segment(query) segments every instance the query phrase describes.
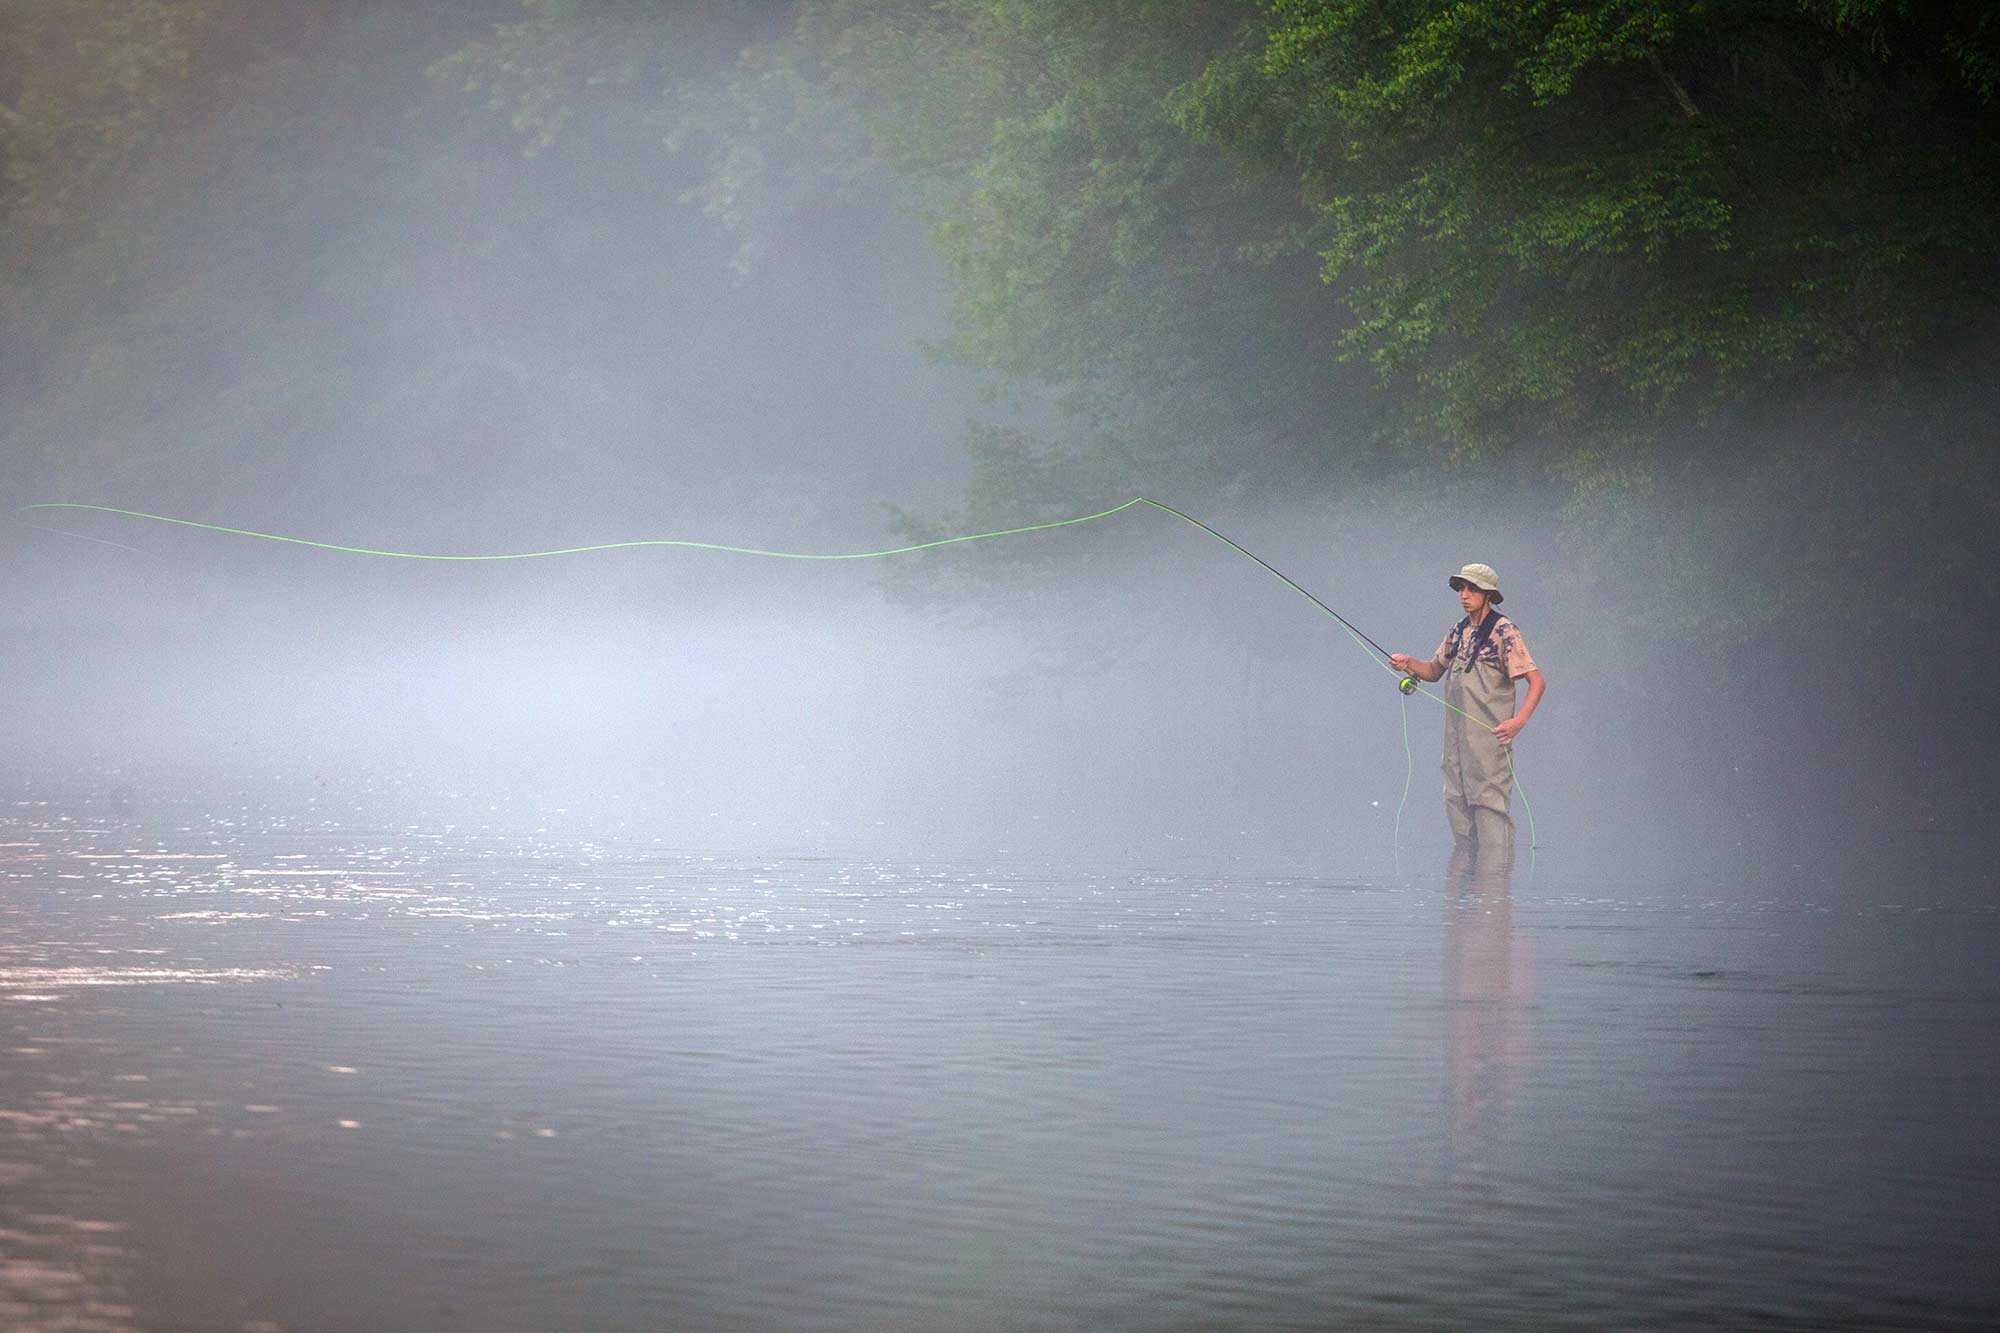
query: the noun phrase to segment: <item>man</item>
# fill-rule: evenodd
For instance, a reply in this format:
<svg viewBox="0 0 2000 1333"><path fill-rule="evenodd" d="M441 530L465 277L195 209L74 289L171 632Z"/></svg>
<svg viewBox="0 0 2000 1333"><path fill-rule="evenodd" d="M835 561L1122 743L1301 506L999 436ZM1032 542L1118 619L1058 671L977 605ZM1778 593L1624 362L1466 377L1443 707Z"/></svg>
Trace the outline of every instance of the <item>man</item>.
<svg viewBox="0 0 2000 1333"><path fill-rule="evenodd" d="M1509 809L1513 774L1510 746L1539 704L1546 686L1514 624L1496 609L1503 599L1497 574L1489 565L1470 563L1448 581L1465 613L1428 662L1403 654L1391 654L1390 664L1405 675L1431 683L1447 677L1443 775L1447 815L1456 845L1462 850L1477 846L1481 863L1512 864L1514 832ZM1516 710L1516 680L1527 680L1526 700Z"/></svg>

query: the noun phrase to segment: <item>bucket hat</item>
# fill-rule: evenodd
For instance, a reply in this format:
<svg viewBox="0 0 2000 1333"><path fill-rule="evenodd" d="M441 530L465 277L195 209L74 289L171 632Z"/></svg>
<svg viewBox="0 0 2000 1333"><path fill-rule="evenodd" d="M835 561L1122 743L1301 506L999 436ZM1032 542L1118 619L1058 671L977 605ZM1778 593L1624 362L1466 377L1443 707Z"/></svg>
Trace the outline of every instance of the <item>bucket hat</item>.
<svg viewBox="0 0 2000 1333"><path fill-rule="evenodd" d="M1449 585L1455 592L1464 584L1469 584L1489 594L1491 603L1498 605L1505 600L1500 590L1497 572L1490 566L1474 562L1465 566L1449 580Z"/></svg>

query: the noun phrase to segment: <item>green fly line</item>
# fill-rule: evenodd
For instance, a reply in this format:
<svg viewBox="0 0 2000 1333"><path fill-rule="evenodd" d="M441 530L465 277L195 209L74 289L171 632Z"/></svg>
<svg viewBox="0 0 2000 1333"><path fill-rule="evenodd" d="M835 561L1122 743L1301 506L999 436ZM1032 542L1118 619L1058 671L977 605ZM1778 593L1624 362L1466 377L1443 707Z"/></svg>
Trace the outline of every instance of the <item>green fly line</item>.
<svg viewBox="0 0 2000 1333"><path fill-rule="evenodd" d="M864 560L912 553L963 543L1051 530L1101 520L1137 506L1149 506L1195 526L1266 570L1339 624L1372 661L1377 653L1385 660L1375 663L1405 686L1403 693L1418 693L1478 724L1476 719L1438 694L1418 688L1387 663L1388 653L1317 596L1254 553L1185 512L1140 495L1106 510L1071 518L946 538L879 550L837 553L792 552L679 539L641 539L530 551L483 554L446 554L411 552L355 546L261 532L107 506L75 503L43 503L26 506L32 510L71 510L99 512L230 535L341 553L385 558L442 562L489 562L526 560L626 549L657 547L685 548L778 559L818 561ZM1531 806L1512 764L1511 745L1507 749L1512 785L1520 793L1529 822L1531 852L1537 843ZM1410 758L1405 705L1404 728L1406 760ZM1402 806L1398 804L1396 837L1399 844ZM1409 776L1407 771L1403 798L1407 799Z"/></svg>
<svg viewBox="0 0 2000 1333"><path fill-rule="evenodd" d="M342 553L411 560L457 562L488 562L526 560L613 550L652 547L676 547L781 559L831 561L870 559L910 553L954 544L1070 526L1104 518L1138 504L1154 502L1137 497L1113 508L1090 515L1002 530L947 538L884 550L826 554L790 552L677 539L643 539L521 552L490 554L433 554L360 547L241 529L99 505L54 503L29 505L29 509L69 509L109 513L203 530Z"/></svg>

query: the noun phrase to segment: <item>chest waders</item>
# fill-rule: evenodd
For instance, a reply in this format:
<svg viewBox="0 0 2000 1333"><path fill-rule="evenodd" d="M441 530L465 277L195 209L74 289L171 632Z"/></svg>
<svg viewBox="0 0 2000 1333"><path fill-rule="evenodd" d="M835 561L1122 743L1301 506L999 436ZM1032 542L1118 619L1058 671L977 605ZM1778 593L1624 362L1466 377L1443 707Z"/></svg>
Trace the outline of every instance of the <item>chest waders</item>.
<svg viewBox="0 0 2000 1333"><path fill-rule="evenodd" d="M1482 864L1495 857L1503 864L1511 864L1514 833L1510 812L1512 773L1511 754L1490 728L1515 713L1515 686L1498 654L1491 660L1479 659L1499 614L1491 610L1474 635L1461 637L1459 650L1448 665L1445 693L1446 711L1443 771L1445 805L1454 841L1462 848L1477 843Z"/></svg>

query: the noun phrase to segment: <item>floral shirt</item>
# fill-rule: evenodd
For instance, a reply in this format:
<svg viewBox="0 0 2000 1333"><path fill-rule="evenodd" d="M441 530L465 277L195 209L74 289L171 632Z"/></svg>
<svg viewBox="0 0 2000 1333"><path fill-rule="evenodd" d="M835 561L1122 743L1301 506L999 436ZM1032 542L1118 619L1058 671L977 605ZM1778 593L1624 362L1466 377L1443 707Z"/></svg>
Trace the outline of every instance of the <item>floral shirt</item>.
<svg viewBox="0 0 2000 1333"><path fill-rule="evenodd" d="M1479 648L1478 663L1500 665L1509 679L1519 679L1536 668L1523 639L1511 620L1501 614L1497 619L1487 639ZM1449 667L1463 651L1467 651L1479 628L1467 616L1447 633L1432 660L1432 664L1442 669Z"/></svg>

